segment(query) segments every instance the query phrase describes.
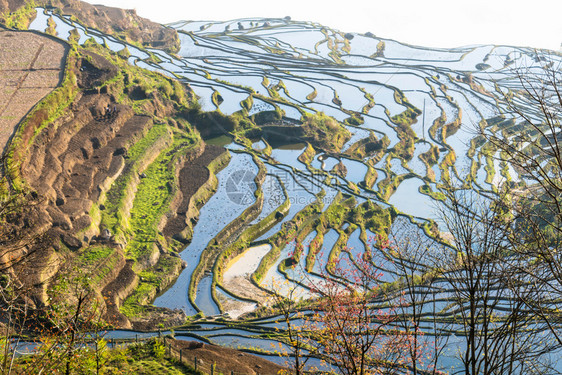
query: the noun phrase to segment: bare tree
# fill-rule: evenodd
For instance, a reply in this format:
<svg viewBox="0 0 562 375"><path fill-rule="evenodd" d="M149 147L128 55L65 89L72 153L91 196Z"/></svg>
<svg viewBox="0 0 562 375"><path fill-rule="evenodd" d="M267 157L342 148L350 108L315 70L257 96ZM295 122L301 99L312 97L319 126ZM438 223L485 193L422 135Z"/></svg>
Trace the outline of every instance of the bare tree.
<svg viewBox="0 0 562 375"><path fill-rule="evenodd" d="M502 92L503 120L495 119L496 124L483 129L481 135L499 151L500 158L514 167L520 177L510 184L515 188L508 191L510 200L507 204L514 216L510 240L512 255L508 260L512 274L513 285L528 285L527 291L523 294L516 288L516 292L527 308L540 318L544 329L548 329L556 342L562 346L561 318L560 314L562 291L562 207L562 132L561 124L562 114L562 61L537 50L534 65L515 67L513 73L518 89L508 92Z"/></svg>
<svg viewBox="0 0 562 375"><path fill-rule="evenodd" d="M438 258L451 249L430 238L419 228L404 217L399 217L394 222L391 229L388 242L383 244L383 249L386 263L391 262L399 281L398 287L386 293L389 299L399 298L400 302L396 304L396 311L400 316L394 323L409 336L411 341L406 354L410 359L412 374L433 374L440 373L439 366L439 360L447 343L448 334L445 333L447 324L439 319L441 308L437 299L441 293L441 289L436 282L439 274L435 266Z"/></svg>
<svg viewBox="0 0 562 375"><path fill-rule="evenodd" d="M293 322L305 318L305 313L299 309L298 303L296 298L297 288L293 288L288 291L288 295L284 296L280 293L280 288L273 286L273 290L276 291L273 295L273 311L279 315L277 322L285 326L284 331L288 345L290 351L285 351L281 348L280 354L292 360L286 360L286 366L290 369L290 373L297 375L304 374L307 370L307 366L308 360L316 354L311 352L310 348L307 344L308 339L303 325Z"/></svg>
<svg viewBox="0 0 562 375"><path fill-rule="evenodd" d="M473 192L452 189L448 192L447 208L443 210L442 218L454 241L456 252L448 256L444 255L444 265L442 275L450 294L451 301L450 312L456 326L455 330L459 337L460 356L465 374L515 374L532 373L540 368L540 373L546 373L549 369L542 360L542 355L552 351L553 347L541 334L536 316L528 307L524 300L533 292L534 286L520 281L517 268L513 268L511 259L516 252L512 249L513 217L503 204L503 199L491 200L479 196Z"/></svg>
<svg viewBox="0 0 562 375"><path fill-rule="evenodd" d="M500 156L502 160L510 163L527 183L521 190L514 192L518 198L535 208L532 213L536 222L555 231L562 231L558 225L562 211L562 144L561 122L562 110L562 94L560 90L562 83L562 60L551 62L549 55L536 52L535 60L543 66L538 70L537 66L513 68L512 72L518 85L517 91L501 92L502 100L501 104L505 113L493 120L491 126L483 129L481 135L497 149L501 151Z"/></svg>

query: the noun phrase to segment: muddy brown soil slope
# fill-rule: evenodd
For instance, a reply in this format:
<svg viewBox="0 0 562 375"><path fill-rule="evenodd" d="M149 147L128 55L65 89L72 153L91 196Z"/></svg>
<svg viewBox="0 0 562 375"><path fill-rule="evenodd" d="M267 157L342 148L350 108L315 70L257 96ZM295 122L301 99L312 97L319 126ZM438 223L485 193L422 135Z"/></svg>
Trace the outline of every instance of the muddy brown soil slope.
<svg viewBox="0 0 562 375"><path fill-rule="evenodd" d="M48 278L54 275L67 264L71 263L73 255L61 250L61 246L72 251L83 253L88 247L92 236L100 232L91 215L91 208L124 168L127 147L141 138L152 127L152 117L134 114L132 107L117 103L112 95L97 92L86 85L102 80L111 79L118 71L100 56L89 54L89 60L81 59L71 68L77 73L77 82L84 90L80 92L64 115L46 126L35 138L21 164L21 176L40 199L35 207L34 222L37 232L47 233L50 243L45 249L38 260L50 259L47 265L26 271L22 281L36 289L32 299L40 305L45 304L47 299ZM101 288L119 275L119 271L126 266L124 254L117 249L112 257L113 265L110 273L100 278L97 287Z"/></svg>
<svg viewBox="0 0 562 375"><path fill-rule="evenodd" d="M207 167L210 163L224 153L224 148L218 146L206 145L204 152L198 157L192 161L186 163L179 173L179 192L176 212L169 217L163 229L163 235L171 237L186 244L188 235L185 233L186 229L191 227L195 222L195 218L189 217L188 212L191 199L197 191L210 177L210 173ZM194 220L190 223L186 220Z"/></svg>
<svg viewBox="0 0 562 375"><path fill-rule="evenodd" d="M57 128L50 126L37 137L31 152L22 169L23 174L32 187L50 203L45 209L44 215L45 225L51 224L54 231L60 232L62 241L70 248L78 248L89 241L88 235L78 238L73 235L86 229L91 225L90 210L108 184L118 176L125 164L126 148L139 139L151 125L152 121L151 117L135 115L130 107L116 103L111 96L104 94L85 94L73 106L73 111L63 124ZM111 115L106 115L107 108L111 108Z"/></svg>

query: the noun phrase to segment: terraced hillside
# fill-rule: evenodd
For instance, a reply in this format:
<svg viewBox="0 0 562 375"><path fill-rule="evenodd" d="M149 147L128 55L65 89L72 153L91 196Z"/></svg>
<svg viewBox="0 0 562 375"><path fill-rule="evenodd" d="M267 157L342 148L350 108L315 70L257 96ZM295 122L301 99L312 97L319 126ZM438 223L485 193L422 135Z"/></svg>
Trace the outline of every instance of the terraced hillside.
<svg viewBox="0 0 562 375"><path fill-rule="evenodd" d="M39 126L21 165L22 180L47 200L40 206L42 223L61 242L51 252L60 259L69 254L88 268L118 325L145 328L183 323L187 315L225 319L177 329L176 334L195 334L203 340L231 346L254 347L271 354L271 343L288 342L278 316L264 316L273 294L311 297L314 284L327 277L347 286L353 281L336 276L327 265L337 259L349 270L359 269L358 262L369 248L382 274L377 284L390 293L372 305L383 310L399 298L405 271L421 281L433 272L421 259L401 264L394 253L375 244L377 238L414 241L430 257L445 260L458 258L435 208L440 206L448 186L459 186L489 197L505 189L526 189L526 180L482 134L516 136L526 124L508 109L505 99L511 96L530 118L541 120L540 114L527 99L513 66L539 71L546 66L560 66L562 58L557 53L507 46L473 46L444 50L412 46L366 34L343 33L318 24L280 19L246 19L227 22L180 22L170 25L178 32L181 46L177 55L131 44L55 12L39 8L28 28L65 38L78 51L73 67L79 89L62 116ZM423 332L437 332L449 338L440 368L458 365L459 328L454 321L466 307L453 298L446 282L437 276L430 285L419 286L427 298L423 303ZM499 293L496 303L497 311L507 308L513 296ZM41 273L34 282L46 290ZM197 104L189 96L192 90L198 97Z"/></svg>

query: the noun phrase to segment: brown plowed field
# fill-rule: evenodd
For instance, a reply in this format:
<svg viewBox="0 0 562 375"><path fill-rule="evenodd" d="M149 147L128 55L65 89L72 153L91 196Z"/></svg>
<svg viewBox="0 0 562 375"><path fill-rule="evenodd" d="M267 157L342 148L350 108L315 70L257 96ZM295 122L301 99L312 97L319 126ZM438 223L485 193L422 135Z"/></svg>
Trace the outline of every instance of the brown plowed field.
<svg viewBox="0 0 562 375"><path fill-rule="evenodd" d="M54 39L31 32L19 32L0 29L0 152L4 151L17 125L26 115L32 107L55 88L61 82L67 49L65 44Z"/></svg>

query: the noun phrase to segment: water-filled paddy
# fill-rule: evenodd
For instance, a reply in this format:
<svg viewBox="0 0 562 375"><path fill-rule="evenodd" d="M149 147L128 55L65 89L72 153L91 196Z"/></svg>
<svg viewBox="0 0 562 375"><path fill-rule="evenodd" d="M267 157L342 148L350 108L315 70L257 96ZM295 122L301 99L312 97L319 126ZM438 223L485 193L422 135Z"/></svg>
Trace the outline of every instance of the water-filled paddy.
<svg viewBox="0 0 562 375"><path fill-rule="evenodd" d="M420 187L424 185L423 181L417 178L410 178L403 181L389 200L389 203L396 207L399 210L407 214L424 218L436 218L437 214L435 211L436 203L433 199L419 192Z"/></svg>

